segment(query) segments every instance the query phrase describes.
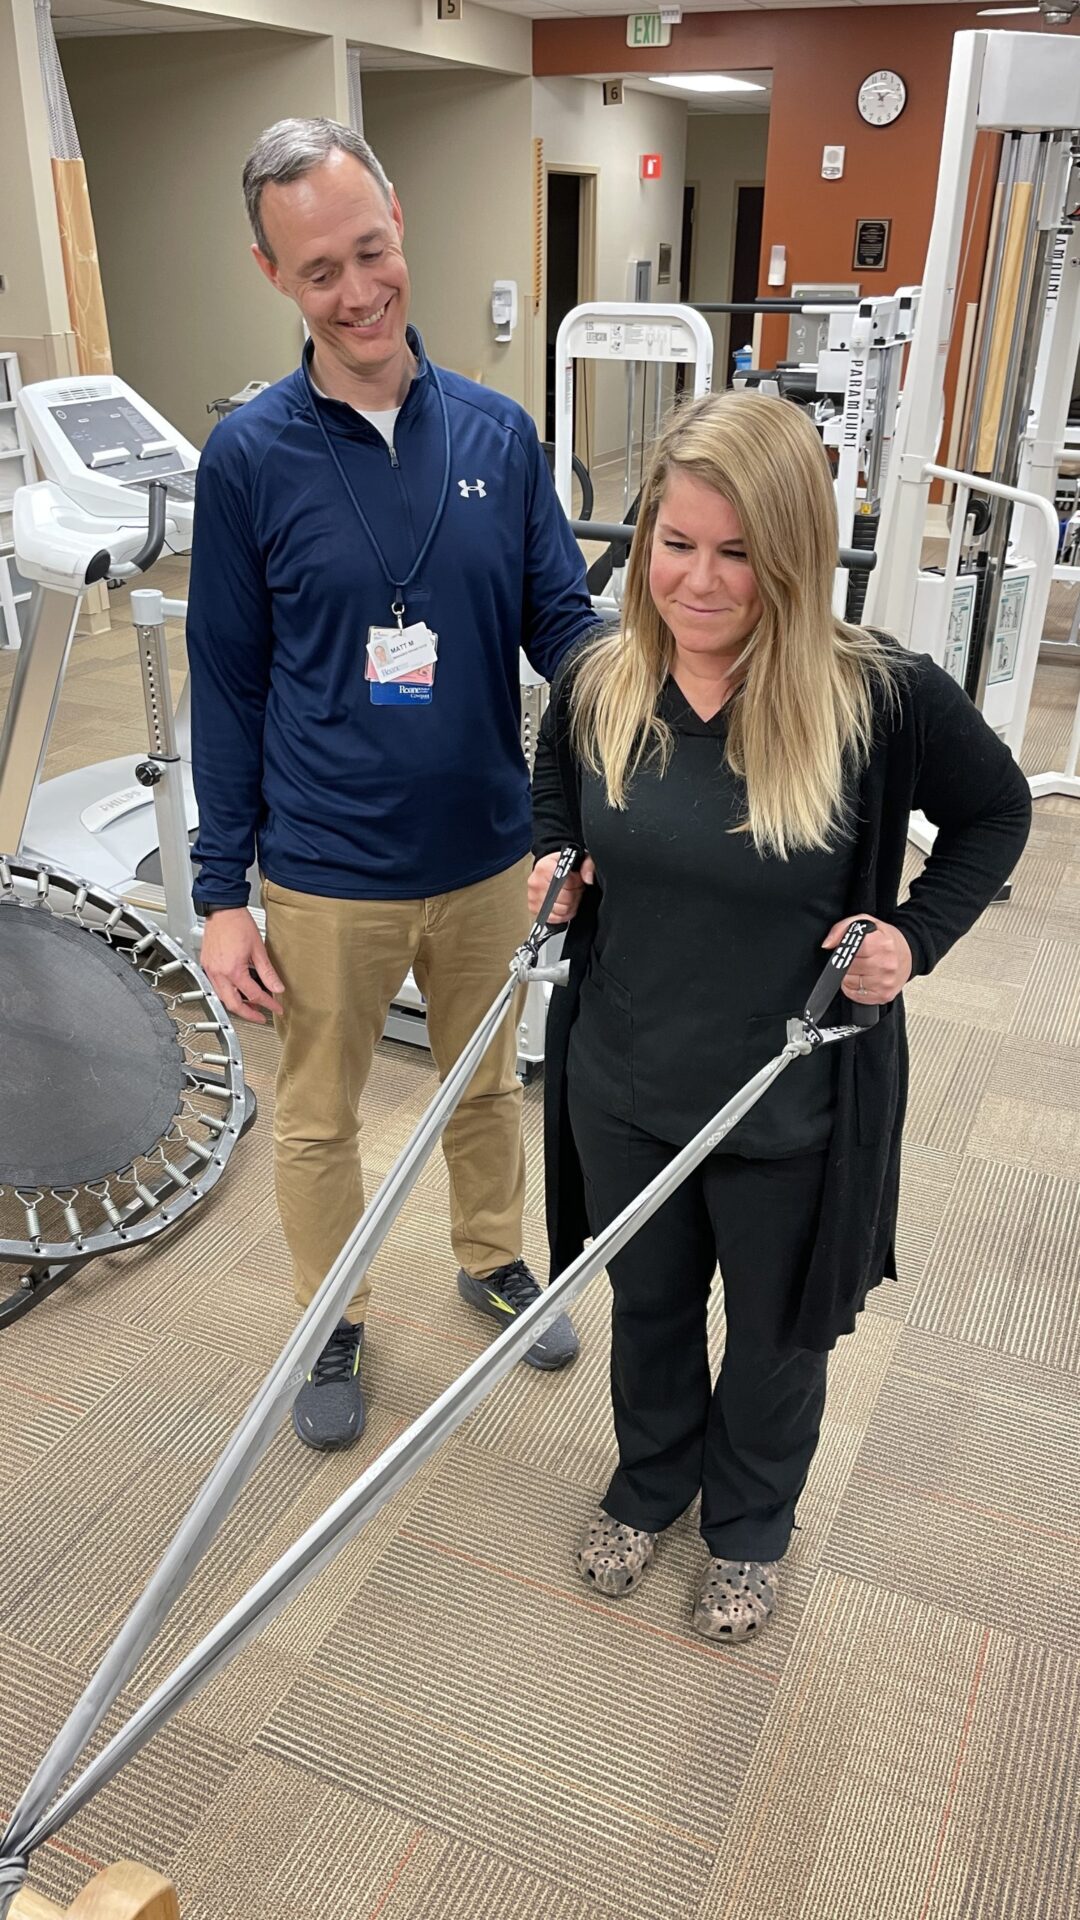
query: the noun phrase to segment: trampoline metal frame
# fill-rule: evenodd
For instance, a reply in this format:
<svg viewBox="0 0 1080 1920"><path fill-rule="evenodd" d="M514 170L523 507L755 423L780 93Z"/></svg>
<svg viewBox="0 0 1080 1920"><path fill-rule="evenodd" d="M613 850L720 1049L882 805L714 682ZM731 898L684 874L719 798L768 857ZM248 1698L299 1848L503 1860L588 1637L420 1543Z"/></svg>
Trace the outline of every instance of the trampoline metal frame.
<svg viewBox="0 0 1080 1920"><path fill-rule="evenodd" d="M0 1327L18 1317L89 1258L142 1243L183 1218L214 1187L250 1117L250 1097L245 1086L240 1051L227 1014L204 972L160 924L126 901L59 868L36 861L0 856L0 897L59 911L125 956L159 994L171 1015L177 1016L177 1037L184 1059L186 1083L182 1106L169 1129L144 1158L148 1166L157 1159L162 1169L140 1178L132 1165L79 1187L5 1188L25 1208L28 1232L25 1241L0 1236L0 1261L29 1263L19 1291L0 1302ZM36 1208L48 1196L63 1208L70 1237L64 1240L42 1238ZM104 1226L85 1228L74 1206L80 1192L98 1203ZM209 1017L185 1022L181 1011L188 1000L205 1008ZM185 1122L195 1122L209 1134L212 1146L187 1136ZM203 1035L214 1036L214 1054L197 1053L195 1042ZM131 1191L131 1198L117 1206L110 1183ZM192 1103L197 1096L214 1105L212 1113L198 1113ZM54 889L66 897L62 910L53 900ZM168 984L177 975L177 992Z"/></svg>

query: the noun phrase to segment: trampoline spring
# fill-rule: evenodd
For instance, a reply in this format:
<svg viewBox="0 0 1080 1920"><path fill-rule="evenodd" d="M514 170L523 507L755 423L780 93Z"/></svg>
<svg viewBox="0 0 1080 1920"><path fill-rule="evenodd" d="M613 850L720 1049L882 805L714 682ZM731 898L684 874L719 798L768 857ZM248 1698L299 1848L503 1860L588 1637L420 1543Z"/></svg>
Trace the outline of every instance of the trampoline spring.
<svg viewBox="0 0 1080 1920"><path fill-rule="evenodd" d="M143 1205L150 1210L156 1210L160 1203L159 1196L155 1195L143 1182L136 1180L134 1183L136 1192Z"/></svg>
<svg viewBox="0 0 1080 1920"><path fill-rule="evenodd" d="M39 869L37 875L37 894L39 902L44 902L48 896L50 885L50 876L47 870Z"/></svg>
<svg viewBox="0 0 1080 1920"><path fill-rule="evenodd" d="M124 908L119 905L114 908L105 921L105 932L110 933L114 930L124 917Z"/></svg>
<svg viewBox="0 0 1080 1920"><path fill-rule="evenodd" d="M189 1136L182 1136L185 1150L192 1154L205 1165L210 1163L215 1158L214 1151Z"/></svg>
<svg viewBox="0 0 1080 1920"><path fill-rule="evenodd" d="M107 1189L103 1192L98 1192L91 1188L87 1190L93 1192L105 1216L113 1228L118 1228L122 1226L122 1216L112 1199Z"/></svg>
<svg viewBox="0 0 1080 1920"><path fill-rule="evenodd" d="M5 892L10 892L14 890L14 884L9 865L6 860L0 858L0 888Z"/></svg>
<svg viewBox="0 0 1080 1920"><path fill-rule="evenodd" d="M80 1243L83 1235L83 1228L73 1204L69 1201L63 1208L64 1220L72 1239Z"/></svg>
<svg viewBox="0 0 1080 1920"><path fill-rule="evenodd" d="M27 1224L27 1238L36 1246L41 1240L41 1224L37 1206L31 1203L23 1202Z"/></svg>
<svg viewBox="0 0 1080 1920"><path fill-rule="evenodd" d="M175 1004L178 1005L195 1002L202 1002L206 999L204 993L199 989L194 989L175 996Z"/></svg>
<svg viewBox="0 0 1080 1920"><path fill-rule="evenodd" d="M205 1066L229 1067L232 1063L229 1055L213 1053L204 1053L199 1056L201 1063Z"/></svg>
<svg viewBox="0 0 1080 1920"><path fill-rule="evenodd" d="M182 1190L190 1189L192 1183L183 1170L167 1159L162 1152L162 1161L166 1174L175 1185Z"/></svg>
<svg viewBox="0 0 1080 1920"><path fill-rule="evenodd" d="M187 1030L193 1033L217 1033L221 1031L219 1023L212 1020L192 1023L191 1022Z"/></svg>
<svg viewBox="0 0 1080 1920"><path fill-rule="evenodd" d="M73 911L76 916L80 916L87 902L88 894L88 889L86 885L80 885L74 897L73 904Z"/></svg>
<svg viewBox="0 0 1080 1920"><path fill-rule="evenodd" d="M155 930L146 934L132 946L132 953L133 957L141 956L156 944L159 936Z"/></svg>
<svg viewBox="0 0 1080 1920"><path fill-rule="evenodd" d="M229 1103L232 1098L232 1091L230 1087L220 1085L212 1081L204 1080L196 1076L196 1082L202 1095L221 1099Z"/></svg>
<svg viewBox="0 0 1080 1920"><path fill-rule="evenodd" d="M168 975L186 970L187 964L186 960L175 959L160 967L156 971L158 980L164 979Z"/></svg>
<svg viewBox="0 0 1080 1920"><path fill-rule="evenodd" d="M225 1123L221 1118L206 1114L197 1112L195 1116L198 1122L212 1134L215 1138L225 1131Z"/></svg>

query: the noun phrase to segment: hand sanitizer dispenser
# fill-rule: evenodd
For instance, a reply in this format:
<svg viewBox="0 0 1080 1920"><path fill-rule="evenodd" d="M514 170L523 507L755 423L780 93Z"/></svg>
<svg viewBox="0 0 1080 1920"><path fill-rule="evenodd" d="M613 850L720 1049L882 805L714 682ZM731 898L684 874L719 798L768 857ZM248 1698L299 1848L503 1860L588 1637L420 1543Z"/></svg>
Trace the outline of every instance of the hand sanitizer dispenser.
<svg viewBox="0 0 1080 1920"><path fill-rule="evenodd" d="M496 330L496 342L505 343L510 341L518 321L518 284L512 280L498 279L493 282L491 301L492 322Z"/></svg>

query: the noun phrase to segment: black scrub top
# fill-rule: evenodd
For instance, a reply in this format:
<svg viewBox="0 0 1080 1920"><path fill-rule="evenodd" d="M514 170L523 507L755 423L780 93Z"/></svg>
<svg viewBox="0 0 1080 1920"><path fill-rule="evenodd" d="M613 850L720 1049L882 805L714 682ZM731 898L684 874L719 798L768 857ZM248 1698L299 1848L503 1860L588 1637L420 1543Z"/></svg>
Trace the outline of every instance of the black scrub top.
<svg viewBox="0 0 1080 1920"><path fill-rule="evenodd" d="M802 1010L827 958L820 943L846 909L854 847L848 832L828 851L798 851L785 860L759 854L749 834L730 831L746 818L745 786L726 762L728 708L703 721L669 678L657 709L675 736L665 772L650 764L634 776L624 811L607 806L602 779L586 771L582 791L584 836L602 889L595 942L570 1043L569 1072L590 1099L654 1137L682 1146L783 1046L787 1019ZM828 1143L835 1104L836 1047L796 1060L725 1139L719 1151L745 1158L777 1158L820 1150Z"/></svg>

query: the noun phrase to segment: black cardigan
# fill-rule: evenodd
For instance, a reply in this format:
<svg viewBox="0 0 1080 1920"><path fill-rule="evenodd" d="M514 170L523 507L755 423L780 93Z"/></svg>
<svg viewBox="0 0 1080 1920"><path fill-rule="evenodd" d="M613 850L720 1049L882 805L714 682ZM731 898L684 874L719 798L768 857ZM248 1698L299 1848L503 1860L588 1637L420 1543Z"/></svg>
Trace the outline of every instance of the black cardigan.
<svg viewBox="0 0 1080 1920"><path fill-rule="evenodd" d="M911 948L914 974L927 973L972 925L1011 874L1025 846L1031 818L1030 791L1012 755L956 683L924 655L899 657L895 698L876 697L873 747L859 786L855 857L847 913L868 912L899 928ZM878 1024L840 1049L836 1116L830 1143L819 1231L798 1315L789 1331L793 1343L823 1352L852 1327L869 1291L885 1276L896 1278L894 1247L908 1064L902 995L882 1010ZM570 964L570 984L552 993L545 1042L545 1136L547 1221L553 1278L578 1255L588 1234L582 1174L568 1116L566 1078L568 1044L596 926L597 888L586 888L563 949ZM582 845L580 767L569 742L569 703L575 658L560 669L540 732L534 776L534 850L537 858L567 844ZM909 814L920 808L938 829L934 848L905 905L898 907Z"/></svg>

